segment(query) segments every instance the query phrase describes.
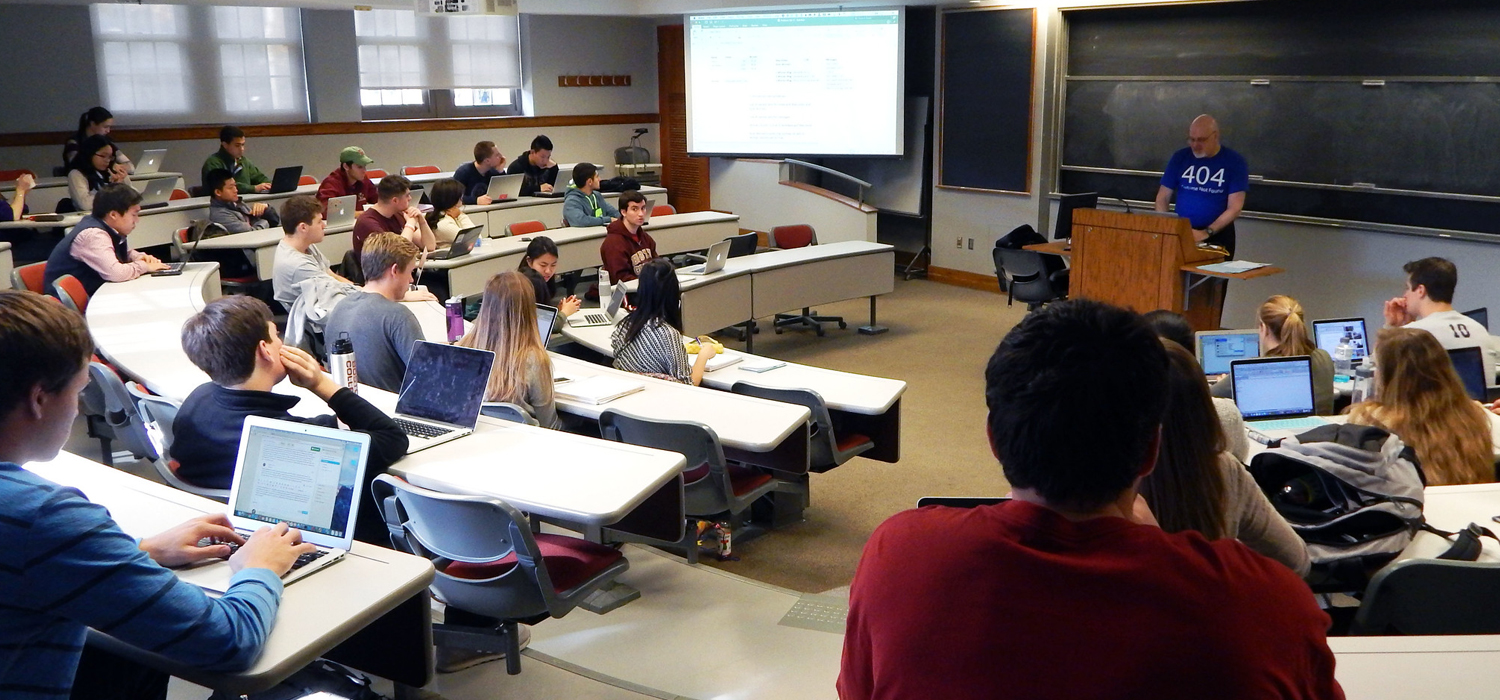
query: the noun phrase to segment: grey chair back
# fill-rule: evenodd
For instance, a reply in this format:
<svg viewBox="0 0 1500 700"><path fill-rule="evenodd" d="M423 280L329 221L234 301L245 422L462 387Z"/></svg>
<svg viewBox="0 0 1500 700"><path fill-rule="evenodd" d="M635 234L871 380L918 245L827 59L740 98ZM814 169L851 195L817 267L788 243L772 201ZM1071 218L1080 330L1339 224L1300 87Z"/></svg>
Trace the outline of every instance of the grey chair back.
<svg viewBox="0 0 1500 700"><path fill-rule="evenodd" d="M706 465L710 468L707 476L684 485L684 510L691 515L706 515L730 510L735 501L722 446L714 430L702 423L667 421L641 417L612 409L606 409L600 414L599 421L602 437L608 440L680 453L686 458L684 472Z"/></svg>
<svg viewBox="0 0 1500 700"><path fill-rule="evenodd" d="M810 389L796 389L767 387L744 381L738 381L730 388L733 393L804 406L811 412L811 433L809 441L809 468L813 471L824 471L841 463L838 459L834 430L830 413L825 402L819 393Z"/></svg>
<svg viewBox="0 0 1500 700"><path fill-rule="evenodd" d="M89 387L84 390L84 404L91 404L96 401L102 403L102 418L121 446L137 458L156 460L159 456L148 435L147 430L134 402L118 375L109 367L97 362L91 362L89 366Z"/></svg>
<svg viewBox="0 0 1500 700"><path fill-rule="evenodd" d="M727 257L732 258L740 257L755 254L758 244L758 233L750 232L729 237L724 240L730 241L730 245Z"/></svg>
<svg viewBox="0 0 1500 700"><path fill-rule="evenodd" d="M158 474L169 485L180 490L227 503L231 490L197 486L179 478L172 467L171 448L175 440L173 425L180 406L172 400L151 393L143 387L133 382L127 382L126 389L136 402L138 413L148 432L154 427L161 435L161 447L152 462Z"/></svg>
<svg viewBox="0 0 1500 700"><path fill-rule="evenodd" d="M1379 571L1370 582L1351 628L1351 635L1487 635L1500 634L1500 609L1493 602L1500 598L1500 564L1488 562L1469 562L1414 558L1396 562Z"/></svg>
<svg viewBox="0 0 1500 700"><path fill-rule="evenodd" d="M997 275L1006 281L1005 287L1008 293L1008 302L1018 300L1033 306L1057 299L1060 295L1055 292L1042 261L1042 254L1035 251L1007 249L998 247L991 249Z"/></svg>
<svg viewBox="0 0 1500 700"><path fill-rule="evenodd" d="M484 402L481 408L481 414L490 417L533 426L537 426L540 423L520 406L509 402Z"/></svg>

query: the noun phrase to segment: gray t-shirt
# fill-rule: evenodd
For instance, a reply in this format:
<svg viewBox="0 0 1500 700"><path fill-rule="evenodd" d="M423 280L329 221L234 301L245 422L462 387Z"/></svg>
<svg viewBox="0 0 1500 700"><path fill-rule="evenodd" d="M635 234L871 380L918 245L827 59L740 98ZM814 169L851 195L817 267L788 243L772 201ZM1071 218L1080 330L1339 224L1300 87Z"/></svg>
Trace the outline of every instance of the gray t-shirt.
<svg viewBox="0 0 1500 700"><path fill-rule="evenodd" d="M415 341L424 340L422 329L411 311L379 294L361 291L345 296L330 312L325 331L325 344L331 350L336 340L346 332L353 345L359 382L395 393L399 391Z"/></svg>
<svg viewBox="0 0 1500 700"><path fill-rule="evenodd" d="M273 277L273 286L274 298L289 309L298 297L297 284L312 277L329 274L331 267L328 261L315 245L310 246L307 253L300 253L284 239L279 242L274 256Z"/></svg>

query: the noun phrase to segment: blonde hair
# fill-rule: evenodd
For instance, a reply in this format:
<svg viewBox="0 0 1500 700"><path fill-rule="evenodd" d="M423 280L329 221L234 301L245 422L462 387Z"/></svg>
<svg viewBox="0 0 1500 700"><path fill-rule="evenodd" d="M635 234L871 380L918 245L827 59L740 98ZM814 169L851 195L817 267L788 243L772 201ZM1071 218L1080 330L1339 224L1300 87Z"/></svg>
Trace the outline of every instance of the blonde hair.
<svg viewBox="0 0 1500 700"><path fill-rule="evenodd" d="M367 281L380 279L394 265L403 270L414 262L421 251L417 246L405 237L396 233L380 232L372 235L364 241L360 257L361 270Z"/></svg>
<svg viewBox="0 0 1500 700"><path fill-rule="evenodd" d="M528 366L538 366L547 380L541 383L539 403L545 404L552 401L551 364L539 332L532 282L523 274L516 271L506 271L495 275L487 282L483 294L481 310L473 329L457 343L462 346L490 350L496 354L486 392L486 401L501 401L531 405L538 403L526 401L528 389Z"/></svg>
<svg viewBox="0 0 1500 700"><path fill-rule="evenodd" d="M1494 482L1493 452L1489 419L1482 407L1468 397L1447 353L1428 331L1406 328L1387 328L1379 332L1376 345L1377 375L1377 398L1350 407L1350 423L1375 425L1393 432L1415 450L1429 485L1446 485Z"/></svg>
<svg viewBox="0 0 1500 700"><path fill-rule="evenodd" d="M1276 295L1267 299L1260 307L1258 313L1259 320L1279 343L1276 347L1264 351L1263 355L1284 357L1306 355L1312 355L1317 346L1311 340L1303 309L1298 301L1286 295Z"/></svg>

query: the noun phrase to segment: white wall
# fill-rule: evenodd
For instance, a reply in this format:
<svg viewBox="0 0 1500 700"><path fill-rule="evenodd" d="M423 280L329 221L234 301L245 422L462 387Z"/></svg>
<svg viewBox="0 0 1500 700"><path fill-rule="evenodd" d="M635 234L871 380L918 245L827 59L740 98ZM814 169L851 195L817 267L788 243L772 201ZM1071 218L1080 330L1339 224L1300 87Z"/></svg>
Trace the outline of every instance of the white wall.
<svg viewBox="0 0 1500 700"><path fill-rule="evenodd" d="M653 113L658 111L656 25L652 18L595 16L522 15L523 53L523 74L531 104L527 114L538 116L596 114ZM557 87L559 75L628 75L633 76L630 87Z"/></svg>
<svg viewBox="0 0 1500 700"><path fill-rule="evenodd" d="M812 192L779 184L779 164L772 162L714 158L710 160L711 206L714 210L732 212L740 216L740 227L765 232L778 225L809 224L815 229L820 244L852 240L875 241L876 215L872 212L865 212Z"/></svg>

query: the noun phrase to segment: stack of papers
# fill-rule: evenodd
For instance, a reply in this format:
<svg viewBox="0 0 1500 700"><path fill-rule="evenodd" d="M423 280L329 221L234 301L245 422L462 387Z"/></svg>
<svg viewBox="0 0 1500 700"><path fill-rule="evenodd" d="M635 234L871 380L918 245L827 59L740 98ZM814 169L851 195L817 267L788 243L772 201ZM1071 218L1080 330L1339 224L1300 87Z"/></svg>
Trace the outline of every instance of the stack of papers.
<svg viewBox="0 0 1500 700"><path fill-rule="evenodd" d="M1262 263L1247 261L1241 261L1235 260L1215 264L1198 266L1198 269L1203 271L1229 274L1233 274L1245 272L1263 267L1269 266L1269 263Z"/></svg>
<svg viewBox="0 0 1500 700"><path fill-rule="evenodd" d="M554 386L554 394L562 399L597 405L606 403L621 397L640 391L644 388L644 383L630 379L608 375L598 375L575 380Z"/></svg>
<svg viewBox="0 0 1500 700"><path fill-rule="evenodd" d="M743 358L738 355L718 354L708 360L706 367L706 371L713 371L741 362ZM689 356L695 360L697 354L693 354Z"/></svg>

